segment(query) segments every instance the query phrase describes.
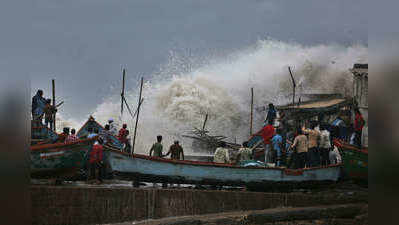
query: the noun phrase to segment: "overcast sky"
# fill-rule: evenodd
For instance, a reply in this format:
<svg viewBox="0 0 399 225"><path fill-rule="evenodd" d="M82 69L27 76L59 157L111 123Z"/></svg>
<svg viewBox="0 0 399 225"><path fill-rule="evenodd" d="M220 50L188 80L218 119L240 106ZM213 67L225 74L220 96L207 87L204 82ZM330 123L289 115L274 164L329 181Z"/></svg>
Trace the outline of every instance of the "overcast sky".
<svg viewBox="0 0 399 225"><path fill-rule="evenodd" d="M5 7L0 7L0 72L2 76L30 75L32 91L43 88L49 94L51 79L56 78L58 96L67 102L64 109L67 114L76 117L84 116L108 95L115 92L109 87L114 86L119 88L121 76L120 69L122 64L128 67L130 85L141 74L148 76L159 69L160 65L167 62L170 50L194 49L197 54L205 54L212 51L227 52L253 45L258 39L271 38L284 41L293 41L307 45L334 43L349 45L356 43L367 45L368 17L362 6L363 0L336 0L332 1L322 0L278 0L274 1L254 0L114 0L33 0L22 3L11 0Z"/></svg>

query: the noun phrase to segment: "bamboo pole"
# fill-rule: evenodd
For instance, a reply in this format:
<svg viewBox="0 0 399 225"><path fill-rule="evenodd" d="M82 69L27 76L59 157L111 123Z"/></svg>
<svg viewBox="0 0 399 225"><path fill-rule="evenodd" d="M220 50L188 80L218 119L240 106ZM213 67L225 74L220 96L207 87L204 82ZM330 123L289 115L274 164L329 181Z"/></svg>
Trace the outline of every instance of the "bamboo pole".
<svg viewBox="0 0 399 225"><path fill-rule="evenodd" d="M293 91L292 104L294 107L295 101L295 95L296 83L291 70L290 65L288 68L292 81L293 87Z"/></svg>
<svg viewBox="0 0 399 225"><path fill-rule="evenodd" d="M55 79L52 79L52 98L53 106L56 107L55 96ZM56 113L54 113L53 116L53 130L56 131Z"/></svg>
<svg viewBox="0 0 399 225"><path fill-rule="evenodd" d="M205 129L206 124L208 119L208 115L207 113L203 124L202 130L204 131Z"/></svg>
<svg viewBox="0 0 399 225"><path fill-rule="evenodd" d="M123 116L124 97L125 89L125 75L126 71L127 70L123 69L122 85L121 100L121 120Z"/></svg>
<svg viewBox="0 0 399 225"><path fill-rule="evenodd" d="M138 122L140 110L142 96L143 80L143 76L141 79L140 92L139 94L138 105L136 119L135 126L133 142L132 147L132 153L134 153L135 147L136 138Z"/></svg>
<svg viewBox="0 0 399 225"><path fill-rule="evenodd" d="M250 108L251 106L250 111L250 135L254 134L253 133L253 107L254 99L253 88L251 88L251 104Z"/></svg>

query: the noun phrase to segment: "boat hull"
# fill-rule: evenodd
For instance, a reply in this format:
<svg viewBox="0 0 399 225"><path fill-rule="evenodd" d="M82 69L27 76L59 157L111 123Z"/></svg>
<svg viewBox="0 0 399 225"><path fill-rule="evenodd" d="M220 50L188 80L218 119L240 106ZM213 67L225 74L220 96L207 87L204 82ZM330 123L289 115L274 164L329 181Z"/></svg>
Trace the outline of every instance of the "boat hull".
<svg viewBox="0 0 399 225"><path fill-rule="evenodd" d="M85 140L81 140L68 144L61 143L57 144L50 144L34 146L31 147L30 156L30 173L32 178L62 178L73 177L85 164L87 157L87 153L90 149L95 139L87 139Z"/></svg>
<svg viewBox="0 0 399 225"><path fill-rule="evenodd" d="M122 152L112 151L109 154L109 163L112 170L115 175L123 179L138 180L148 182L167 182L174 183L222 185L236 186L247 185L266 185L274 183L291 183L308 182L331 181L338 181L340 174L340 165L324 167L295 170L280 168L241 167L233 165L207 162L181 161L158 158L135 154L131 156Z"/></svg>
<svg viewBox="0 0 399 225"><path fill-rule="evenodd" d="M344 171L344 175L352 179L363 180L365 181L368 180L368 150L364 149L359 149L352 145L342 142L338 140L334 140L334 143L339 149L342 154L343 167Z"/></svg>

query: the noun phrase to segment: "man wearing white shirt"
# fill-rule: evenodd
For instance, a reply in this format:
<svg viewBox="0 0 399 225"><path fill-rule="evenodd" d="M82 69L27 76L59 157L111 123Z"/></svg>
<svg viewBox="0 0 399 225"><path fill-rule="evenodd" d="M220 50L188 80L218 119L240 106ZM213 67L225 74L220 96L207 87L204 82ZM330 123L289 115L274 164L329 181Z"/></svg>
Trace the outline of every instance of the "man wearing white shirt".
<svg viewBox="0 0 399 225"><path fill-rule="evenodd" d="M118 135L118 131L116 125L111 117L108 121L108 123L110 128L109 130L112 135L116 136Z"/></svg>

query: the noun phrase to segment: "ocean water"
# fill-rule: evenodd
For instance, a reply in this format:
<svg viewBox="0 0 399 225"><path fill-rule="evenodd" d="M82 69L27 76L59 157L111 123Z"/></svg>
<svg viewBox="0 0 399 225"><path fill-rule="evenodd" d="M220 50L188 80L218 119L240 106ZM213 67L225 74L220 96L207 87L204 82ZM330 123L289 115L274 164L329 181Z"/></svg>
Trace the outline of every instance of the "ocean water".
<svg viewBox="0 0 399 225"><path fill-rule="evenodd" d="M297 93L339 93L350 97L352 89L352 76L349 70L355 63L368 63L368 48L362 45L344 46L333 44L325 45L305 46L295 43L289 43L273 40L261 40L251 46L226 55L220 54L218 56L198 57L171 52L169 60L150 76L146 76L143 91L144 102L141 109L136 144L136 152L147 153L159 134L164 137L164 146L169 146L175 140L180 140L186 152L190 153L191 140L181 136L188 133L194 127L201 128L206 114L210 115L206 127L212 135L223 135L227 137L227 141L240 143L249 137L250 105L250 88L254 87L254 102L255 108L266 105L271 102L277 105L291 101L292 86L287 66L291 66L297 85ZM107 99L89 114L94 116L97 121L104 123L110 118L114 118L118 124L127 123L132 135L134 128L134 121L125 109L124 117L120 118L120 95L116 94ZM72 118L62 118L61 114L58 120L58 128L65 126L80 127L85 122ZM126 94L127 101L133 106L137 105L139 91L138 84L133 88L129 89ZM260 130L265 116L265 112L254 111L254 131Z"/></svg>

